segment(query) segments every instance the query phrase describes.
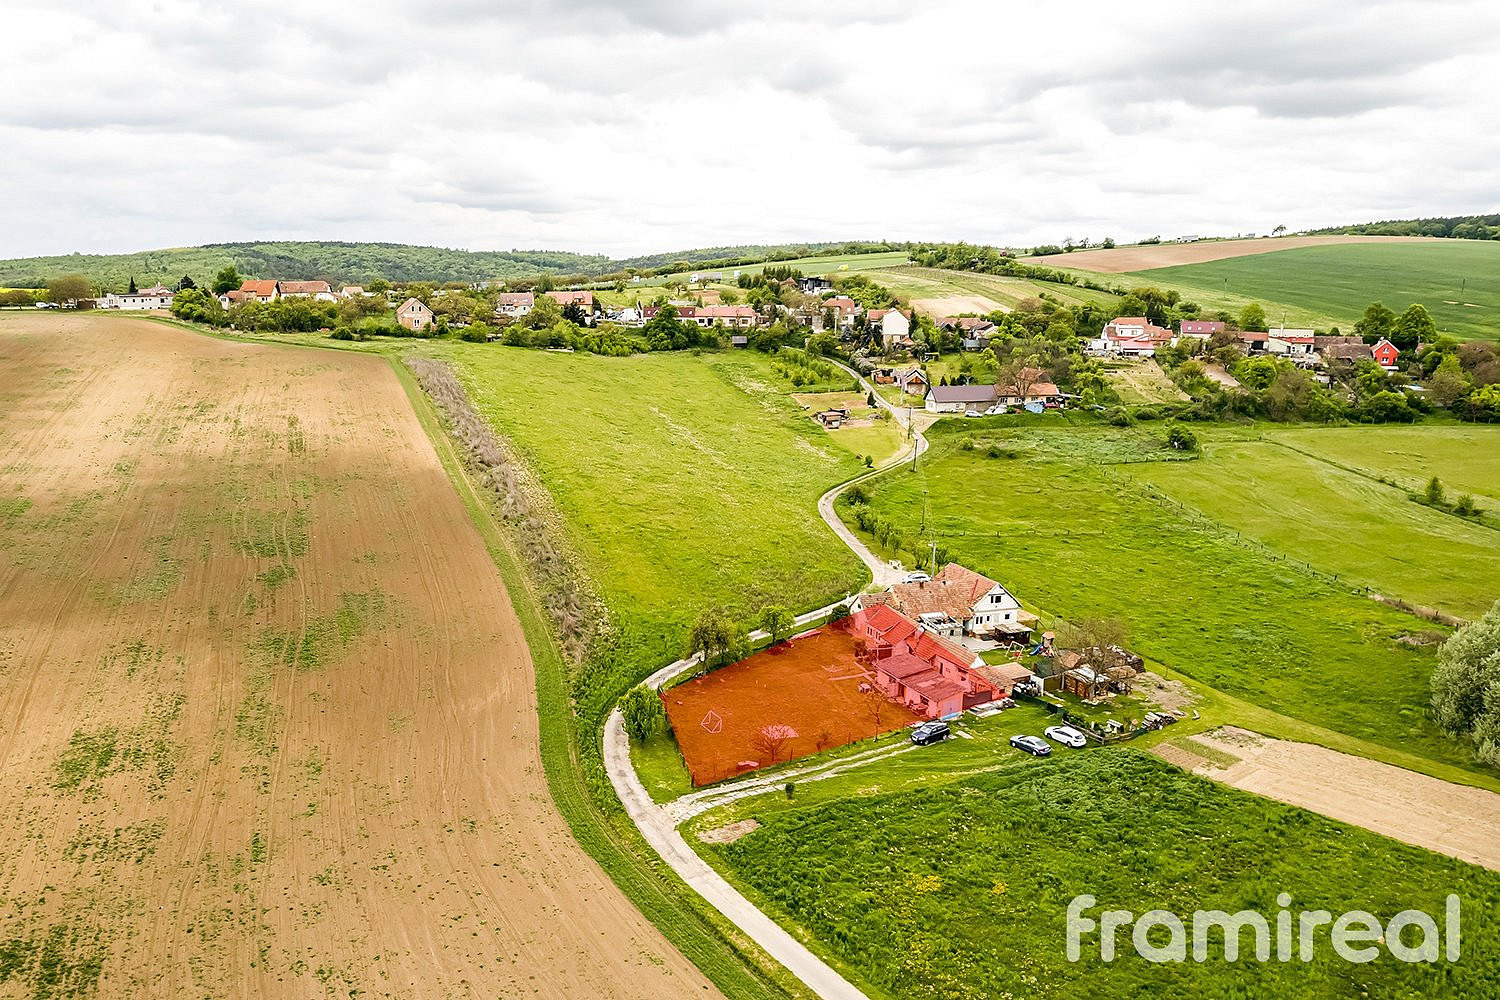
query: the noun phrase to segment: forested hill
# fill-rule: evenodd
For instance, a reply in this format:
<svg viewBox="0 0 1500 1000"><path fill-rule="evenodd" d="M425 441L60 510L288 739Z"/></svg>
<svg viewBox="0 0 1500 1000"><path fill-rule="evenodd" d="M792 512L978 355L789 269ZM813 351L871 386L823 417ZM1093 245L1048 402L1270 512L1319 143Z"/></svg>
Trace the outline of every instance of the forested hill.
<svg viewBox="0 0 1500 1000"><path fill-rule="evenodd" d="M394 281L476 281L538 275L542 272L565 273L599 273L609 262L604 256L545 251L474 251L378 243L315 242L257 242L165 249L117 255L74 254L0 261L0 287L39 287L60 274L79 273L107 289L125 286L132 277L142 286L160 282L172 285L186 275L205 285L221 269L232 264L241 276L303 280L325 279L333 283L362 283L379 277Z"/></svg>
<svg viewBox="0 0 1500 1000"><path fill-rule="evenodd" d="M1391 220L1309 230L1309 235L1365 235L1420 236L1465 239L1500 239L1500 214Z"/></svg>
<svg viewBox="0 0 1500 1000"><path fill-rule="evenodd" d="M598 276L631 268L645 270L715 263L726 264L788 258L832 251L890 248L885 244L847 243L815 243L791 245L715 247L613 260L604 256L554 251L475 251L384 243L320 242L255 242L218 244L113 255L77 254L0 260L0 287L41 287L62 274L81 274L106 291L124 289L132 278L142 287L159 282L172 286L186 275L199 284L208 284L221 269L232 265L242 277L306 280L324 279L333 284L363 284L380 277L390 281L471 282L536 276L544 272L574 276Z"/></svg>

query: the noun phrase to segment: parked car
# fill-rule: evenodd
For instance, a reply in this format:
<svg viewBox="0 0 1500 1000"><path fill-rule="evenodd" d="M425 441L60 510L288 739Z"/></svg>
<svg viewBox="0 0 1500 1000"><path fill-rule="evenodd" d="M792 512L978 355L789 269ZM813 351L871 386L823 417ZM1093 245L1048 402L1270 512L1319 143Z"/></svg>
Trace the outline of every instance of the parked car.
<svg viewBox="0 0 1500 1000"><path fill-rule="evenodd" d="M1044 739L1031 735L1017 735L1011 737L1009 741L1010 746L1036 757L1042 757L1049 756L1051 752L1051 747Z"/></svg>
<svg viewBox="0 0 1500 1000"><path fill-rule="evenodd" d="M1087 740L1083 733L1074 727L1066 725L1051 726L1044 730L1044 734L1048 739L1065 746L1073 748L1081 748L1086 746Z"/></svg>
<svg viewBox="0 0 1500 1000"><path fill-rule="evenodd" d="M985 415L1002 415L1007 413L1007 408L1005 404L997 404L988 408L984 411Z"/></svg>
<svg viewBox="0 0 1500 1000"><path fill-rule="evenodd" d="M917 571L906 574L901 581L907 584L916 583L929 582L931 578L926 572Z"/></svg>
<svg viewBox="0 0 1500 1000"><path fill-rule="evenodd" d="M970 409L963 414L968 418L977 418L983 415L980 411Z"/></svg>
<svg viewBox="0 0 1500 1000"><path fill-rule="evenodd" d="M935 720L920 724L913 729L910 738L912 743L918 746L927 745L947 739L951 734L951 729L948 723L940 720Z"/></svg>

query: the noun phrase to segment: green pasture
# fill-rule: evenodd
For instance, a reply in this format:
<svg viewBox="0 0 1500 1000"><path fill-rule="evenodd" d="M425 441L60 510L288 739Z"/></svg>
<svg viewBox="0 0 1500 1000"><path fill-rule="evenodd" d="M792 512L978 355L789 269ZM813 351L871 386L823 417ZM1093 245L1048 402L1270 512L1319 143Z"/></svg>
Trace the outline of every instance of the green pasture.
<svg viewBox="0 0 1500 1000"><path fill-rule="evenodd" d="M441 348L455 364L477 407L518 450L552 497L575 549L617 624L628 660L643 675L686 652L686 631L700 611L718 605L747 620L769 603L805 611L864 584L860 564L815 515L817 499L830 485L856 474L862 466L789 399L791 387L764 356L748 352L716 354L657 354L620 358L454 343Z"/></svg>
<svg viewBox="0 0 1500 1000"><path fill-rule="evenodd" d="M1380 475L1395 475L1418 491L1427 468L1441 468L1458 483L1473 483L1472 489L1500 495L1500 468L1485 470L1500 463L1500 427L1426 425L1410 428L1270 429L1256 440L1230 434L1201 434L1205 458L1191 463L1155 463L1129 466L1131 478L1158 488L1171 499L1286 556L1382 594L1469 618L1481 615L1500 595L1500 531L1411 501L1409 492L1358 470L1365 455L1420 448L1429 456L1453 450L1455 436L1464 446L1445 463L1429 461L1376 470ZM1357 440L1357 452L1342 456L1352 467L1316 455L1328 448L1341 453Z"/></svg>
<svg viewBox="0 0 1500 1000"><path fill-rule="evenodd" d="M1500 990L1500 943L1492 914L1500 910L1500 875L1179 771L1133 748L1061 753L1042 761L1018 760L992 772L922 788L792 804L772 794L738 806L731 815L758 819L760 828L727 845L700 845L700 852L780 921L803 934L872 998L1031 997L1471 997ZM1112 963L1101 961L1098 933L1085 938L1080 961L1067 960L1065 922L1069 902L1083 893L1096 897L1095 909L1125 909L1136 915L1157 907L1190 918L1194 910L1262 910L1274 922L1280 892L1292 896L1292 911L1366 909L1386 921L1402 909L1421 909L1442 920L1446 895L1460 895L1464 952L1460 963L1403 963L1384 952L1371 964L1352 966L1332 951L1325 926L1310 961L1226 962L1222 934L1210 939L1206 962L1150 963L1135 954L1125 933Z"/></svg>

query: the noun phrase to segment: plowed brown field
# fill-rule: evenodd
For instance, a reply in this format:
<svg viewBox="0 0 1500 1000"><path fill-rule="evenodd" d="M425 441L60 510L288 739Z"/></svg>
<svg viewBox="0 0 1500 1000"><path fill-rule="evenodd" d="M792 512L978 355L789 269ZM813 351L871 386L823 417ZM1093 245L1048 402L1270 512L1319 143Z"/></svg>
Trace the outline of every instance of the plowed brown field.
<svg viewBox="0 0 1500 1000"><path fill-rule="evenodd" d="M378 358L217 341L146 321L98 316L0 314L0 894L0 996L211 997L698 997L714 994L706 980L649 925L576 844L550 800L540 762L531 661L502 582L391 370Z"/></svg>
<svg viewBox="0 0 1500 1000"><path fill-rule="evenodd" d="M1209 240L1183 244L1169 243L1081 251L1043 256L1032 259L1035 263L1106 273L1123 273L1178 265L1193 264L1304 247L1336 244L1429 242L1436 238L1421 237L1328 235L1324 236L1286 237L1228 240Z"/></svg>

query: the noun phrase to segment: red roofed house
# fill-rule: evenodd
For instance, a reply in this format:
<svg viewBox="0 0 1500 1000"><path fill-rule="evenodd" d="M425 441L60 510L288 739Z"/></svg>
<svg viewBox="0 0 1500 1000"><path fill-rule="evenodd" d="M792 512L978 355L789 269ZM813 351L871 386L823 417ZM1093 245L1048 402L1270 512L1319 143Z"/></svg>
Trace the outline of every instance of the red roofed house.
<svg viewBox="0 0 1500 1000"><path fill-rule="evenodd" d="M1261 353L1266 351L1269 339L1269 333L1257 331L1240 331L1240 337L1247 353Z"/></svg>
<svg viewBox="0 0 1500 1000"><path fill-rule="evenodd" d="M278 283L281 298L311 298L317 301L336 302L337 298L326 281L283 281Z"/></svg>
<svg viewBox="0 0 1500 1000"><path fill-rule="evenodd" d="M431 309L414 296L406 300L396 311L398 323L404 328L415 331L424 330L435 322L435 315Z"/></svg>
<svg viewBox="0 0 1500 1000"><path fill-rule="evenodd" d="M1009 406L1028 406L1034 407L1060 403L1063 397L1056 384L1046 379L1043 370L1039 368L1030 367L1019 370L1018 385L995 386L996 401Z"/></svg>
<svg viewBox="0 0 1500 1000"><path fill-rule="evenodd" d="M921 626L878 600L882 595L868 595L857 602L859 609L842 625L867 642L875 683L886 696L929 718L939 718L1003 697L1011 689L1002 677L991 675L979 656Z"/></svg>
<svg viewBox="0 0 1500 1000"><path fill-rule="evenodd" d="M701 307L696 307L695 313L700 326L708 327L716 322L729 326L746 328L755 326L759 315L753 307L745 306L706 305Z"/></svg>
<svg viewBox="0 0 1500 1000"><path fill-rule="evenodd" d="M269 302L274 301L281 296L280 283L274 280L245 280L239 290L242 294L242 301Z"/></svg>
<svg viewBox="0 0 1500 1000"><path fill-rule="evenodd" d="M1107 349L1125 356L1150 357L1156 349L1171 342L1173 338L1170 331L1152 324L1144 317L1117 317L1103 327L1102 339Z"/></svg>
<svg viewBox="0 0 1500 1000"><path fill-rule="evenodd" d="M885 596L891 607L936 632L953 635L964 633L975 635L993 634L1005 637L1027 638L1036 619L1021 608L1018 601L1001 585L956 563L948 563L931 581L893 585Z"/></svg>
<svg viewBox="0 0 1500 1000"><path fill-rule="evenodd" d="M1389 340L1382 338L1371 350L1372 357L1385 371L1391 371L1396 369L1400 352Z"/></svg>
<svg viewBox="0 0 1500 1000"><path fill-rule="evenodd" d="M561 306L578 305L587 315L595 312L595 303L593 291L550 291L545 294L554 299Z"/></svg>
<svg viewBox="0 0 1500 1000"><path fill-rule="evenodd" d="M835 296L822 301L819 306L819 317L825 311L833 311L836 326L847 328L851 327L859 309L858 305L850 298L846 296Z"/></svg>
<svg viewBox="0 0 1500 1000"><path fill-rule="evenodd" d="M1207 339L1225 331L1226 323L1219 321L1209 321L1183 320L1180 324L1179 337L1193 337L1201 339Z"/></svg>

